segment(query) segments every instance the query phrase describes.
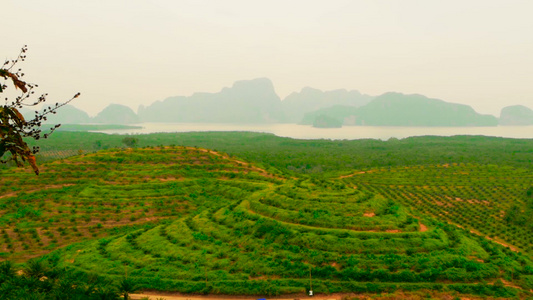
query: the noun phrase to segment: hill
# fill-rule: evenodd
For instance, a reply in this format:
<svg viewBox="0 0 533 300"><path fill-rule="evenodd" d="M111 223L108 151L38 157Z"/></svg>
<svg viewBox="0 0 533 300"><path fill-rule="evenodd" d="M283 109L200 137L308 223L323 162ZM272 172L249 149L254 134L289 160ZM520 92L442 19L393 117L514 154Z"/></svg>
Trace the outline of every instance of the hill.
<svg viewBox="0 0 533 300"><path fill-rule="evenodd" d="M71 105L66 105L58 109L56 114L48 114L45 123L56 124L68 124L89 123L91 119L88 114L84 111L77 108Z"/></svg>
<svg viewBox="0 0 533 300"><path fill-rule="evenodd" d="M31 177L22 169L12 169L3 171L0 201L3 211L0 221L6 243L0 249L0 256L22 259L45 253L58 247L80 240L120 231L123 226L136 226L146 224L153 226L159 221L181 214L192 205L189 199L202 180L216 176L232 178L246 177L253 178L255 173L265 172L233 159L201 149L183 148L122 150L118 149L100 153L74 157L44 165L40 177ZM176 184L183 183L191 187L190 192L182 195L175 190ZM21 190L22 185L32 186L28 189ZM199 181L187 181L194 178Z"/></svg>
<svg viewBox="0 0 533 300"><path fill-rule="evenodd" d="M111 104L108 106L94 117L92 121L96 123L119 124L124 124L141 123L139 118L132 109L126 106L117 104Z"/></svg>
<svg viewBox="0 0 533 300"><path fill-rule="evenodd" d="M306 113L300 123L300 124L309 125L314 124L318 119L323 118L327 118L333 122L343 125L355 125L355 123L349 119L353 116L357 114L358 108L353 106L339 105L335 105L333 106L317 110L312 112Z"/></svg>
<svg viewBox="0 0 533 300"><path fill-rule="evenodd" d="M342 122L337 120L337 119L332 118L325 115L321 115L316 117L313 123L313 127L320 128L341 128L342 126Z"/></svg>
<svg viewBox="0 0 533 300"><path fill-rule="evenodd" d="M325 115L343 122L344 125L390 126L496 126L499 122L494 116L477 114L470 106L459 104L449 103L441 100L428 98L421 95L406 95L398 93L387 93L373 99L369 104L358 108L339 106L313 112L305 116L303 122L305 124L311 124L315 117L319 115Z"/></svg>
<svg viewBox="0 0 533 300"><path fill-rule="evenodd" d="M510 106L504 107L501 111L499 122L500 125L515 125L513 126L522 125L533 125L533 110L527 107L520 105L516 105L514 106Z"/></svg>
<svg viewBox="0 0 533 300"><path fill-rule="evenodd" d="M141 119L145 122L194 122L217 123L272 123L284 121L284 117L281 106L281 100L276 94L272 83L269 79L263 78L252 80L238 81L230 88L225 88L217 93L196 93L189 97L174 97L168 98L163 101L158 101L147 107L140 106L138 113Z"/></svg>
<svg viewBox="0 0 533 300"><path fill-rule="evenodd" d="M483 222L460 223L469 230L456 227L452 217L463 211L472 211L469 200L474 199L472 207L488 201L477 221L504 210L531 177L521 169L467 165L361 170L331 180L288 176L215 151L188 147L146 148L140 149L119 149L78 156L45 164L39 179L22 169L2 171L1 204L4 213L0 219L5 244L3 257L24 259L70 244L46 255L41 259L55 265L85 273L93 272L111 279L123 277L124 272L144 288L188 292L235 294L275 294L307 291L311 274L315 293L350 292L371 292L426 289L506 297L527 295L526 289L531 288L533 264L529 258L469 231ZM454 201L455 211L445 206L452 224L443 223L445 213L438 201ZM464 201L447 200L447 196L460 198ZM427 198L423 207L416 201ZM497 203L504 195L509 200ZM21 192L22 185L32 187ZM525 236L518 230L516 238ZM505 283L519 288L505 287Z"/></svg>
<svg viewBox="0 0 533 300"><path fill-rule="evenodd" d="M55 114L46 114L46 120L42 120L44 124L72 124L87 123L91 122L91 118L89 116L86 112L71 105L69 103L57 110ZM19 110L27 122L35 117L35 111L22 106ZM42 115L44 108L38 111Z"/></svg>
<svg viewBox="0 0 533 300"><path fill-rule="evenodd" d="M343 89L328 91L323 91L305 86L299 93L295 92L287 96L282 102L282 107L288 122L293 123L299 123L306 113L337 105L341 105L355 107L359 107L368 103L373 98L370 96L361 94L359 91L348 91Z"/></svg>

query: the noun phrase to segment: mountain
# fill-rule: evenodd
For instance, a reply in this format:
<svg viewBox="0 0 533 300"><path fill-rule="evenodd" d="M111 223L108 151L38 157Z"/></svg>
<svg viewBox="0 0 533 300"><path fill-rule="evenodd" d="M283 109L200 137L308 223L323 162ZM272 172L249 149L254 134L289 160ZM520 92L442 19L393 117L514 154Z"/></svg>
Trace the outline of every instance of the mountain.
<svg viewBox="0 0 533 300"><path fill-rule="evenodd" d="M509 106L505 107L501 110L499 122L500 125L533 125L533 110L527 107L520 105L513 106Z"/></svg>
<svg viewBox="0 0 533 300"><path fill-rule="evenodd" d="M141 123L139 118L132 109L126 106L117 104L112 104L108 106L95 117L93 118L93 122L97 123L120 124L124 124Z"/></svg>
<svg viewBox="0 0 533 300"><path fill-rule="evenodd" d="M68 104L63 106L56 110L56 114L51 113L46 115L46 120L42 123L49 124L75 124L88 123L91 119L88 114L84 111L77 108ZM25 107L19 109L20 113L24 116L27 122L35 117L35 110L29 109ZM39 109L39 114L42 114L45 108Z"/></svg>
<svg viewBox="0 0 533 300"><path fill-rule="evenodd" d="M337 119L330 117L326 115L320 115L315 118L313 123L313 127L318 128L341 128L343 122Z"/></svg>
<svg viewBox="0 0 533 300"><path fill-rule="evenodd" d="M75 107L71 105L66 105L56 110L57 114L48 114L47 119L45 123L62 124L76 124L87 123L91 122L91 118L89 116L86 112Z"/></svg>
<svg viewBox="0 0 533 300"><path fill-rule="evenodd" d="M217 93L196 93L189 97L180 96L168 98L162 101L158 101L147 107L140 106L138 112L141 119L145 122L197 122L220 123L272 123L281 122L285 120L282 110L280 97L275 93L272 82L266 78L260 78L258 79L239 81L235 82L231 88L225 88Z"/></svg>
<svg viewBox="0 0 533 300"><path fill-rule="evenodd" d="M305 116L302 123L307 124L312 124L316 116L325 115L335 119L343 121L344 125L392 126L495 126L499 123L495 116L478 114L474 109L466 105L450 103L441 100L428 98L422 95L406 95L399 93L387 93L377 97L365 106L357 108L342 106L337 106L316 111Z"/></svg>
<svg viewBox="0 0 533 300"><path fill-rule="evenodd" d="M300 122L306 113L336 105L341 105L359 107L368 103L372 98L371 96L365 95L356 90L348 91L343 89L328 91L323 91L305 86L299 93L295 92L286 97L282 102L283 112L284 112L288 122L295 123Z"/></svg>

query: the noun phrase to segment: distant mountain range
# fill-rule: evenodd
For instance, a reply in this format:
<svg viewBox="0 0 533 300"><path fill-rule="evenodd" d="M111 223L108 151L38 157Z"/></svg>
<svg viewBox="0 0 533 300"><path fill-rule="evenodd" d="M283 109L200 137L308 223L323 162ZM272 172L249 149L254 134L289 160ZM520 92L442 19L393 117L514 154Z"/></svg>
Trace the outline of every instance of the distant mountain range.
<svg viewBox="0 0 533 300"><path fill-rule="evenodd" d="M329 108L321 109L311 113L306 114L302 122L304 124L313 124L317 118L326 116L331 119L336 120L344 125L377 126L498 126L498 119L490 115L482 115L475 112L470 106L459 104L449 103L441 100L428 98L421 95L406 95L398 93L387 93L373 99L370 103L359 108L342 106L334 106Z"/></svg>
<svg viewBox="0 0 533 300"><path fill-rule="evenodd" d="M94 117L90 117L86 112L71 105L66 105L58 109L55 114L47 114L43 123L48 124L88 124L92 123L115 124L130 124L141 123L141 121L137 114L130 108L126 106L117 104L111 104ZM30 119L34 117L35 111L23 109L21 111L25 119Z"/></svg>
<svg viewBox="0 0 533 300"><path fill-rule="evenodd" d="M386 93L376 97L342 89L330 91L323 91L307 87L288 96L282 101L275 91L272 82L266 78L255 79L235 82L232 87L223 88L219 93L196 93L191 96L171 97L161 101L157 101L147 107L140 106L137 114L129 107L112 103L96 116L92 118L85 112L69 105L60 109L57 114L48 116L48 123L80 124L86 123L129 124L148 122L219 123L296 123L312 125L316 127L365 126L486 126L509 125L533 125L533 111L525 106L511 106L503 108L499 119L494 116L478 114L471 106L451 103L415 94Z"/></svg>
<svg viewBox="0 0 533 300"><path fill-rule="evenodd" d="M357 91L349 91L342 89L330 91L326 91L326 92L308 87L304 87L299 93L295 92L286 97L282 102L283 111L286 117L286 121L292 123L300 123L306 114L322 109L338 105L353 107L359 107L369 103L373 97L368 95L364 95Z"/></svg>
<svg viewBox="0 0 533 300"><path fill-rule="evenodd" d="M217 93L196 93L189 97L174 97L168 98L162 101L158 101L147 107L141 106L138 113L142 120L148 122L191 122L214 123L276 123L285 121L285 116L283 112L280 98L275 92L272 82L269 79L263 78L251 80L235 82L231 88L225 88Z"/></svg>

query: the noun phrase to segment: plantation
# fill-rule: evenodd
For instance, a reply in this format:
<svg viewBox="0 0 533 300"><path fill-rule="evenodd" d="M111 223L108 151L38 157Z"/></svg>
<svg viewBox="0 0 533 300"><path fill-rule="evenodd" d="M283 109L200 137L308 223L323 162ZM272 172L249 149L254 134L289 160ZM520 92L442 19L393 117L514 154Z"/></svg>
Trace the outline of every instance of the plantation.
<svg viewBox="0 0 533 300"><path fill-rule="evenodd" d="M357 292L387 293L431 290L444 293L472 294L482 296L527 298L533 295L532 231L505 218L510 209L525 210L533 176L525 155L517 154L517 159L503 155L493 164L486 164L481 157L470 163L452 161L458 154L442 155L462 146L443 147L447 139L428 138L420 143L435 144L436 151L418 156L409 152L403 157L377 163L371 161L402 150L402 141L361 141L355 149L347 146L358 141L317 141L309 147L309 168L296 170L294 162L304 158L303 147L307 141L280 140L269 135L252 134L257 152L270 154L255 164L247 132L240 138L226 132L211 141L211 149L230 149L230 154L194 147L217 134L176 135L173 141L166 135L136 136L142 149L111 149L93 153L94 138L104 145L120 146L120 137L76 133L89 138L79 149L57 146L56 151L81 151L81 154L41 164L42 174L37 177L22 169L2 169L0 193L2 256L4 260L38 262L88 277L96 273L103 282L117 282L126 276L142 288L154 290L217 294L272 295L307 292L311 286L315 293ZM478 140L480 144L498 145L526 153L532 149L529 141ZM310 177L304 170L314 168L319 160L323 170ZM185 144L189 146L147 146L150 140L153 145ZM497 147L484 152L497 158ZM43 156L54 147L42 146ZM461 138L450 138L452 144Z"/></svg>
<svg viewBox="0 0 533 300"><path fill-rule="evenodd" d="M527 226L517 226L505 220L505 215L514 204L525 208L526 204L523 197L533 181L533 174L530 170L492 165L462 164L447 164L445 165L435 165L386 169L380 169L356 173L341 180L349 185L380 194L392 200L414 208L422 214L431 215L439 219L469 229L474 233L510 245L512 249L521 251L533 256L533 235Z"/></svg>
<svg viewBox="0 0 533 300"><path fill-rule="evenodd" d="M40 177L30 176L25 170L19 169L4 171L2 178L0 206L3 212L0 218L1 231L3 240L2 257L16 260L33 257L48 252L53 249L84 239L120 232L122 227L153 226L159 222L202 206L206 196L222 200L235 197L240 193L239 185L232 182L220 186L203 183L210 177L238 177L253 178L253 173L246 175L251 169L237 162L224 160L217 156L197 149L177 148L173 149L142 149L126 151L114 150L104 155L100 154L74 157L45 165Z"/></svg>

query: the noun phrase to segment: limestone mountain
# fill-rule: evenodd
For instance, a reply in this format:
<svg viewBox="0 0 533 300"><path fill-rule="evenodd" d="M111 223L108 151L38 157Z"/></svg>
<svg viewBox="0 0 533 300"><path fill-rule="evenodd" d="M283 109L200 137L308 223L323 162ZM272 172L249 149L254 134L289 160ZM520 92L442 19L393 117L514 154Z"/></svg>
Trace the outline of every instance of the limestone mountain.
<svg viewBox="0 0 533 300"><path fill-rule="evenodd" d="M359 107L370 102L373 97L368 95L361 94L359 91L353 90L349 91L345 89L341 89L329 91L323 91L305 86L299 93L295 92L286 97L282 102L282 107L288 122L293 123L300 122L306 113L337 105L342 105L354 107Z"/></svg>
<svg viewBox="0 0 533 300"><path fill-rule="evenodd" d="M533 110L527 107L520 105L516 105L510 106L505 107L501 110L499 122L500 125L533 125Z"/></svg>
<svg viewBox="0 0 533 300"><path fill-rule="evenodd" d="M117 104L112 104L108 106L95 117L93 118L93 122L97 123L118 124L124 124L141 123L139 118L132 109L126 106Z"/></svg>
<svg viewBox="0 0 533 300"><path fill-rule="evenodd" d="M55 114L51 113L46 115L46 120L43 121L44 124L74 124L89 123L91 119L86 112L71 105L69 103L57 110ZM19 109L20 112L27 121L33 119L35 116L36 111L25 107ZM38 110L39 114L43 113L44 107L43 109Z"/></svg>
<svg viewBox="0 0 533 300"><path fill-rule="evenodd" d="M181 96L168 98L162 101L158 101L147 107L139 107L139 115L142 120L146 122L196 122L219 123L272 123L281 122L285 120L282 110L280 97L275 93L272 82L266 78L260 78L258 79L239 81L235 82L232 87L223 89L217 93L196 93L189 97Z"/></svg>
<svg viewBox="0 0 533 300"><path fill-rule="evenodd" d="M313 123L313 127L318 128L341 128L342 126L342 121L339 120L328 116L326 115L320 115L315 118Z"/></svg>
<svg viewBox="0 0 533 300"><path fill-rule="evenodd" d="M47 119L44 123L63 124L77 124L88 123L92 120L86 112L68 104L56 110L56 114L50 114L46 115Z"/></svg>
<svg viewBox="0 0 533 300"><path fill-rule="evenodd" d="M495 116L487 115L482 115L476 112L472 107L465 105L446 102L438 99L432 99L418 94L407 95L399 93L386 93L377 97L363 107L357 108L342 106L337 106L316 111L305 116L302 123L307 124L312 124L316 116L324 115L342 121L344 125L392 126L495 126L499 123Z"/></svg>

